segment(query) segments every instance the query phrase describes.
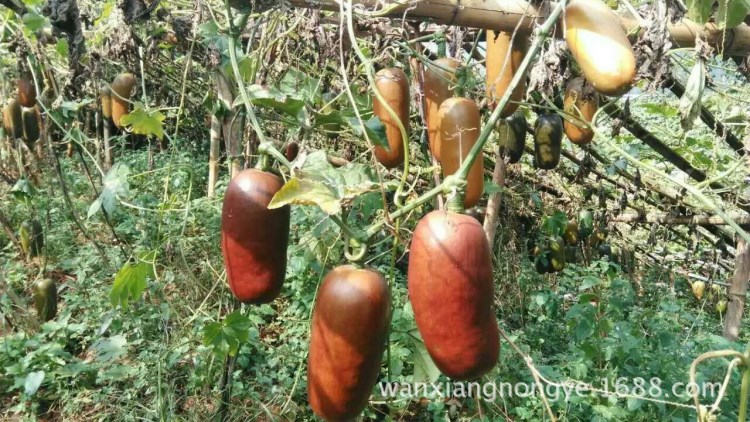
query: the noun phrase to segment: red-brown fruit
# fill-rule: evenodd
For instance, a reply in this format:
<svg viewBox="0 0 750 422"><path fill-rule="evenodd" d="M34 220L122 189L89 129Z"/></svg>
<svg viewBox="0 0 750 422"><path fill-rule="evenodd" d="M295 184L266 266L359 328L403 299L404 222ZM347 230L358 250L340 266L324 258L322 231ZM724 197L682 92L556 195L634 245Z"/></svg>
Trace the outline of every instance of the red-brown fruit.
<svg viewBox="0 0 750 422"><path fill-rule="evenodd" d="M286 206L276 209L267 209L268 205L275 194L283 185L282 180L276 175L255 169L247 169L238 174L228 185L223 204L221 228L222 236L222 247L229 285L235 297L243 303L267 303L278 297L285 277L290 221L290 207Z"/></svg>
<svg viewBox="0 0 750 422"><path fill-rule="evenodd" d="M360 269L351 265L344 265L334 269L326 276L319 290L313 314L312 329L308 361L308 390L309 402L314 412L326 421L353 421L366 406L379 374L391 317L390 292L387 283L380 273L371 269Z"/></svg>
<svg viewBox="0 0 750 422"><path fill-rule="evenodd" d="M492 307L494 292L490 249L482 225L474 218L466 215L443 211L433 211L425 216L418 224L414 232L409 253L408 290L417 326L428 352L442 373L455 380L470 380L484 375L496 365L499 352L499 331Z"/></svg>
<svg viewBox="0 0 750 422"><path fill-rule="evenodd" d="M296 141L292 141L287 144L285 151L285 158L289 161L294 161L298 155L299 151L299 145Z"/></svg>
<svg viewBox="0 0 750 422"><path fill-rule="evenodd" d="M377 97L373 95L373 112L381 121L385 127L389 150L379 146L375 146L374 151L377 160L387 168L394 168L404 162L404 144L401 130L397 122L400 121L406 131L407 138L409 134L409 107L410 99L408 78L400 67L380 70L376 75L376 86L380 94L395 113L398 119L394 120Z"/></svg>
<svg viewBox="0 0 750 422"><path fill-rule="evenodd" d="M36 106L37 94L33 79L30 75L26 75L17 80L18 98L19 103L23 107L30 108Z"/></svg>

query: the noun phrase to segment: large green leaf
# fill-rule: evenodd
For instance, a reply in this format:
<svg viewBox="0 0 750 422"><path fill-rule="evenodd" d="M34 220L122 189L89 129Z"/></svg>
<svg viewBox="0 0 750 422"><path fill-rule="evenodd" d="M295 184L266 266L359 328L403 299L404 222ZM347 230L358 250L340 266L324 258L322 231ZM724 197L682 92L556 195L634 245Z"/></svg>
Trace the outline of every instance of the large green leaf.
<svg viewBox="0 0 750 422"><path fill-rule="evenodd" d="M355 117L351 117L347 119L347 122L357 135L364 137L365 131L369 139L376 145L381 146L389 150L389 145L386 133L386 129L381 120L376 115L370 119L366 121L363 121L364 125L361 124L359 119Z"/></svg>
<svg viewBox="0 0 750 422"><path fill-rule="evenodd" d="M337 169L329 163L324 152L317 151L308 155L301 169L296 172L296 176L287 182L274 197L269 205L270 209L279 208L288 204L307 205L316 205L329 215L334 215L340 212L343 204L364 193L377 190L379 186L376 176L371 166L367 165L350 163Z"/></svg>
<svg viewBox="0 0 750 422"><path fill-rule="evenodd" d="M90 206L88 213L89 218L95 214L103 207L106 212L111 214L116 208L118 198L126 197L129 193L129 186L127 178L130 170L125 164L119 163L115 163L105 177L103 183L103 187L99 196Z"/></svg>
<svg viewBox="0 0 750 422"><path fill-rule="evenodd" d="M688 17L692 20L696 22L701 24L705 24L709 19L711 15L712 10L713 0L686 0L686 5L688 9Z"/></svg>
<svg viewBox="0 0 750 422"><path fill-rule="evenodd" d="M236 355L240 345L246 342L249 338L251 324L248 318L240 313L240 311L235 311L225 317L223 321L209 324L204 327L203 332L203 345L211 347L216 355L221 356L228 354L232 356Z"/></svg>
<svg viewBox="0 0 750 422"><path fill-rule="evenodd" d="M747 15L750 8L745 2L749 0L719 0L718 10L716 16L716 21L720 29L725 29L734 28L742 23Z"/></svg>
<svg viewBox="0 0 750 422"><path fill-rule="evenodd" d="M147 278L154 276L154 261L156 253L152 251L140 255L135 261L127 262L118 272L115 276L114 284L110 293L110 299L112 306L117 307L118 305L126 309L130 301L140 298L147 285Z"/></svg>
<svg viewBox="0 0 750 422"><path fill-rule="evenodd" d="M155 136L160 140L162 140L164 135L164 131L162 122L165 120L165 116L158 110L152 110L146 111L141 103L136 103L135 109L130 113L121 117L120 123L124 126L130 126L133 133L149 136Z"/></svg>

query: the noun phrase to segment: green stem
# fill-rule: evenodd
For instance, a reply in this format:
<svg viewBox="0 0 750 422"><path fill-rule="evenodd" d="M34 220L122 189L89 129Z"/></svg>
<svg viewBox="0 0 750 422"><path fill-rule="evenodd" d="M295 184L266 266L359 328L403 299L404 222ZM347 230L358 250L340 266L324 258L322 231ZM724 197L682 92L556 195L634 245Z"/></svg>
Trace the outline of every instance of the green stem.
<svg viewBox="0 0 750 422"><path fill-rule="evenodd" d="M288 161L284 155L274 147L272 143L266 142L259 145L258 150L260 154L271 156L280 163L284 166L288 168L293 173L293 168L292 164Z"/></svg>
<svg viewBox="0 0 750 422"><path fill-rule="evenodd" d="M741 386L741 398L738 418L738 422L745 421L747 420L748 396L749 391L750 393L750 367L745 364L744 368ZM746 356L747 359L750 359L750 356Z"/></svg>
<svg viewBox="0 0 750 422"><path fill-rule="evenodd" d="M354 239L358 240L365 239L366 237L363 232L356 231L347 225L339 216L335 215L329 215L330 219L341 228L346 237L350 239Z"/></svg>
<svg viewBox="0 0 750 422"><path fill-rule="evenodd" d="M390 213L390 218L394 220L399 218L428 202L433 198L443 192L444 184L442 184L427 192L418 198L398 209L392 213ZM380 221L369 226L365 231L365 236L368 238L374 236L386 223L385 219Z"/></svg>
<svg viewBox="0 0 750 422"><path fill-rule="evenodd" d="M567 0L562 0L557 5L543 25L537 29L537 36L516 72L508 87L499 101L495 109L484 126L477 141L472 148L456 174L460 179L466 179L472 165L487 141L494 130L495 126L500 119L502 112L509 100L516 87L526 76L526 71L540 51L542 44L548 37L550 32L565 8Z"/></svg>

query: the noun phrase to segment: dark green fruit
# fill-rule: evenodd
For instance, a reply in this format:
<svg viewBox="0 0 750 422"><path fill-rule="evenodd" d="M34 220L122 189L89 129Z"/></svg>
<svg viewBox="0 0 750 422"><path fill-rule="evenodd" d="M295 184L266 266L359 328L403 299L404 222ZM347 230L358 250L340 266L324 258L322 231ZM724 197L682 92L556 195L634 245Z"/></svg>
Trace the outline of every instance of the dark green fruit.
<svg viewBox="0 0 750 422"><path fill-rule="evenodd" d="M563 239L558 236L549 239L548 243L550 252L550 257L551 265L554 271L558 272L562 271L565 267L566 262L565 259L565 245Z"/></svg>
<svg viewBox="0 0 750 422"><path fill-rule="evenodd" d="M19 232L19 238L24 254L30 257L34 257L40 255L44 247L44 239L42 225L36 220L27 220L22 223Z"/></svg>
<svg viewBox="0 0 750 422"><path fill-rule="evenodd" d="M525 115L521 111L513 113L513 115L505 119L499 130L500 140L500 146L504 151L508 158L510 164L518 163L523 155L528 126Z"/></svg>
<svg viewBox="0 0 750 422"><path fill-rule="evenodd" d="M597 249L600 257L602 258L607 257L611 262L612 258L612 249L610 245L606 243L600 243Z"/></svg>
<svg viewBox="0 0 750 422"><path fill-rule="evenodd" d="M563 125L561 117L555 114L540 115L535 122L534 131L535 159L535 163L537 168L549 170L555 168L559 164L560 158L563 129Z"/></svg>
<svg viewBox="0 0 750 422"><path fill-rule="evenodd" d="M579 228L577 222L574 220L569 220L565 230L564 235L565 240L568 245L577 245L579 238Z"/></svg>
<svg viewBox="0 0 750 422"><path fill-rule="evenodd" d="M46 322L54 318L57 312L57 290L55 282L49 279L41 279L34 284L32 288L33 294L33 298L39 319Z"/></svg>
<svg viewBox="0 0 750 422"><path fill-rule="evenodd" d="M539 274L543 274L550 273L554 271L551 260L551 253L548 249L544 249L536 256L535 263L535 269Z"/></svg>

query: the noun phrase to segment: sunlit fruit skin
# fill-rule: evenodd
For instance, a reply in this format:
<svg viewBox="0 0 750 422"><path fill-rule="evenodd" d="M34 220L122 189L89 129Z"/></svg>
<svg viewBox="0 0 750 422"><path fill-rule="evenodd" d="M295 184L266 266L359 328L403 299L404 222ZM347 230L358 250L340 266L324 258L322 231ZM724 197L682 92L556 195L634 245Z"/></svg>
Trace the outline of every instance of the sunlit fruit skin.
<svg viewBox="0 0 750 422"><path fill-rule="evenodd" d="M351 265L343 265L332 270L325 278L319 290L312 318L312 328L308 360L308 392L309 402L314 412L326 421L353 421L367 405L380 370L391 318L391 299L387 282L379 272L365 268L361 269Z"/></svg>
<svg viewBox="0 0 750 422"><path fill-rule="evenodd" d="M23 125L22 108L19 102L15 99L10 99L5 105L3 111L3 122L6 134L15 140L23 137Z"/></svg>
<svg viewBox="0 0 750 422"><path fill-rule="evenodd" d="M277 209L267 209L268 205L273 197L283 185L282 179L273 174L254 169L247 169L238 174L228 185L223 203L221 229L222 237L222 250L230 288L235 297L241 302L255 304L272 302L280 292L285 277L290 220L290 209L288 205Z"/></svg>
<svg viewBox="0 0 750 422"><path fill-rule="evenodd" d="M489 101L493 109L505 93L522 62L530 44L527 36L516 34L514 38L512 33L488 30L486 37L486 88ZM518 103L523 99L526 88L526 81L524 77L513 91L508 102L502 111L501 117L509 117L518 107Z"/></svg>
<svg viewBox="0 0 750 422"><path fill-rule="evenodd" d="M292 141L287 144L287 145L285 149L285 158L289 161L294 161L296 158L299 152L299 145L296 141Z"/></svg>
<svg viewBox="0 0 750 422"><path fill-rule="evenodd" d="M579 240L579 228L577 222L574 220L569 220L566 226L564 233L564 237L566 244L571 245L577 245Z"/></svg>
<svg viewBox="0 0 750 422"><path fill-rule="evenodd" d="M376 86L379 92L386 102L390 106L405 129L408 138L409 132L409 107L410 99L408 78L401 68L387 68L376 73ZM373 96L373 113L379 118L386 128L386 134L390 150L390 152L381 146L375 146L374 151L377 160L387 168L394 168L404 162L404 143L401 131L396 120L392 119L387 109L374 94Z"/></svg>
<svg viewBox="0 0 750 422"><path fill-rule="evenodd" d="M437 161L441 162L440 153L439 109L443 102L453 96L456 82L456 72L461 63L456 60L451 58L440 58L431 63L427 61L424 66L424 82L425 108L425 118L427 123L428 137L431 152Z"/></svg>
<svg viewBox="0 0 750 422"><path fill-rule="evenodd" d="M439 110L441 149L441 163L443 176L453 175L459 168L478 139L481 127L480 122L480 113L476 103L472 100L460 97L455 97L444 101ZM484 187L484 179L483 154L480 150L478 157L472 164L466 179L467 185L464 200L464 208L474 207L479 201L482 195Z"/></svg>
<svg viewBox="0 0 750 422"><path fill-rule="evenodd" d="M111 98L111 106L112 120L117 128L121 128L121 117L129 113L130 100L133 88L135 87L136 79L132 73L122 73L115 78L111 85L111 89L112 93Z"/></svg>
<svg viewBox="0 0 750 422"><path fill-rule="evenodd" d="M100 97L102 113L103 118L108 119L112 119L112 98L111 89L108 87L103 87L100 91Z"/></svg>
<svg viewBox="0 0 750 422"><path fill-rule="evenodd" d="M471 216L445 211L433 211L422 218L415 229L410 247L408 277L408 292L417 326L429 354L442 373L455 380L471 380L488 373L496 364L499 352L499 330L492 307L494 291L490 248L481 224Z"/></svg>
<svg viewBox="0 0 750 422"><path fill-rule="evenodd" d="M553 272L558 272L562 271L565 267L566 263L565 256L565 246L564 242L562 238L557 236L549 239L548 243L550 252L550 258Z"/></svg>
<svg viewBox="0 0 750 422"><path fill-rule="evenodd" d="M548 115L540 115L535 122L534 133L535 157L535 163L538 168L547 170L556 168L559 163L562 145L562 120L559 115L553 114Z"/></svg>
<svg viewBox="0 0 750 422"><path fill-rule="evenodd" d="M564 110L568 115L575 116L572 118L566 116L563 123L565 133L571 142L578 145L584 145L589 143L593 140L594 134L593 130L585 124L590 125L598 108L598 99L596 94L589 84L586 84L585 79L581 77L575 77L566 86L566 91L564 99Z"/></svg>
<svg viewBox="0 0 750 422"><path fill-rule="evenodd" d="M56 284L53 280L47 279L41 279L32 285L32 296L39 319L45 322L54 318L57 313L57 291Z"/></svg>
<svg viewBox="0 0 750 422"><path fill-rule="evenodd" d="M586 79L591 82L595 89L604 95L619 96L629 91L636 76L636 61L632 47L614 12L602 0L575 0L567 6L564 14L565 32L566 41L572 55L580 67Z"/></svg>
<svg viewBox="0 0 750 422"><path fill-rule="evenodd" d="M22 117L23 139L30 146L40 139L40 118L38 110L35 106L31 108L24 108L22 111Z"/></svg>
<svg viewBox="0 0 750 422"><path fill-rule="evenodd" d="M513 164L518 163L521 159L524 153L526 136L528 129L528 124L526 118L522 112L516 112L509 117L499 126L498 130L501 142L500 148L503 148L505 154L508 158L508 163Z"/></svg>
<svg viewBox="0 0 750 422"><path fill-rule="evenodd" d="M36 106L37 94L36 89L33 81L29 75L19 78L17 82L18 100L21 106L29 108Z"/></svg>

